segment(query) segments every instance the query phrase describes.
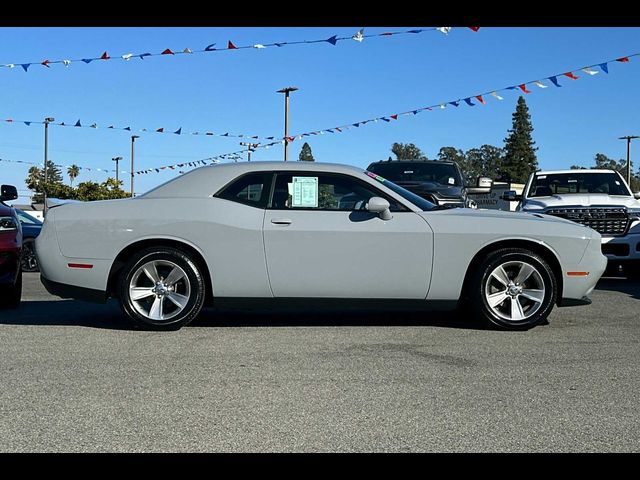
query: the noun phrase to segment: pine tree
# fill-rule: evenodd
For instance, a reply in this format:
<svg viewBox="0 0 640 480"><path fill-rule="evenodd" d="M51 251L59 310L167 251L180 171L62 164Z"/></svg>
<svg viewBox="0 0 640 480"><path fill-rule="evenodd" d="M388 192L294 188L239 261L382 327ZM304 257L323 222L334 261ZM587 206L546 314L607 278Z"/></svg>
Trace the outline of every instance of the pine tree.
<svg viewBox="0 0 640 480"><path fill-rule="evenodd" d="M524 97L520 96L518 100L516 109L513 115L513 127L508 131L509 135L505 140L505 155L502 167L504 178L508 181L519 183L525 183L528 178L529 174L537 170L538 166L536 154L537 148L532 138L533 128L528 108Z"/></svg>
<svg viewBox="0 0 640 480"><path fill-rule="evenodd" d="M301 151L299 155L299 161L315 161L315 160L312 153L311 148L307 142L305 142L302 147Z"/></svg>

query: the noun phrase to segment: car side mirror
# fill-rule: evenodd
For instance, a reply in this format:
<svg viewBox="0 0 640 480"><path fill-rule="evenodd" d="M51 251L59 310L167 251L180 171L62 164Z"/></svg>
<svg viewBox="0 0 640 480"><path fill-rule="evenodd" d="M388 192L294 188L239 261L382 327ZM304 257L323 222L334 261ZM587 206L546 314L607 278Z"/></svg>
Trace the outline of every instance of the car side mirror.
<svg viewBox="0 0 640 480"><path fill-rule="evenodd" d="M392 217L390 210L390 203L386 199L379 197L371 197L368 202L366 206L366 210L372 213L376 213L383 220L390 220Z"/></svg>
<svg viewBox="0 0 640 480"><path fill-rule="evenodd" d="M478 177L477 179L476 186L467 187L467 194L486 194L491 193L493 184L493 179L486 177Z"/></svg>
<svg viewBox="0 0 640 480"><path fill-rule="evenodd" d="M504 192L501 197L502 200L507 201L518 201L522 200L522 195L516 194L518 193L514 190L511 190Z"/></svg>
<svg viewBox="0 0 640 480"><path fill-rule="evenodd" d="M637 192L633 194L634 198L640 200L640 192Z"/></svg>
<svg viewBox="0 0 640 480"><path fill-rule="evenodd" d="M0 201L3 201L14 200L18 198L17 190L15 186L11 185L2 185L0 188Z"/></svg>

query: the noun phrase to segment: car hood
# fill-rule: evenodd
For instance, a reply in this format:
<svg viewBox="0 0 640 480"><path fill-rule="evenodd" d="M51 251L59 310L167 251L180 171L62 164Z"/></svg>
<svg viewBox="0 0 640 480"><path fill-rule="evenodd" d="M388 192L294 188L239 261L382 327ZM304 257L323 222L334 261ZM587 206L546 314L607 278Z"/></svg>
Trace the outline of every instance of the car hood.
<svg viewBox="0 0 640 480"><path fill-rule="evenodd" d="M624 206L630 208L640 208L640 202L634 198L629 196L612 196L605 194L569 194L567 195L555 195L548 197L538 197L528 198L523 201L523 205L525 205L529 208L534 207L544 208L555 207L580 206L588 207L589 206Z"/></svg>
<svg viewBox="0 0 640 480"><path fill-rule="evenodd" d="M442 197L455 198L459 198L463 196L462 187L458 186L445 185L435 182L405 181L394 181L394 183L416 194L425 193L436 193Z"/></svg>

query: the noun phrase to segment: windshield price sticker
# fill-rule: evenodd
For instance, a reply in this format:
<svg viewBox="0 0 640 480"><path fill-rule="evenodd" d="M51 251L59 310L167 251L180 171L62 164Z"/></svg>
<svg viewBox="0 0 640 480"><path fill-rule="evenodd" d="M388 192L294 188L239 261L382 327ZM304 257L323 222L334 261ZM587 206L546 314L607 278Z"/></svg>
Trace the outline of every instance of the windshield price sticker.
<svg viewBox="0 0 640 480"><path fill-rule="evenodd" d="M318 208L318 177L300 177L294 176L292 179L292 207L297 207Z"/></svg>

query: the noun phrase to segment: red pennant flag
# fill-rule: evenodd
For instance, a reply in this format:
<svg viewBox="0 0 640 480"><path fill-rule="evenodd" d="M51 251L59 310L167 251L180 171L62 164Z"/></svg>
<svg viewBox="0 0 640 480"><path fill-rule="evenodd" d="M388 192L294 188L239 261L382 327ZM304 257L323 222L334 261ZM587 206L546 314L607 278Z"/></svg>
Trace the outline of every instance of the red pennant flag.
<svg viewBox="0 0 640 480"><path fill-rule="evenodd" d="M395 120L399 119L398 118L398 114L393 114L395 115L390 115L391 118Z"/></svg>
<svg viewBox="0 0 640 480"><path fill-rule="evenodd" d="M469 28L473 31L476 32L482 27L467 27Z"/></svg>
<svg viewBox="0 0 640 480"><path fill-rule="evenodd" d="M528 94L532 92L528 90L527 89L525 84L524 84L520 85L519 84L519 88L526 94Z"/></svg>
<svg viewBox="0 0 640 480"><path fill-rule="evenodd" d="M168 48L166 49L162 52L161 51L161 55L168 55L166 54L174 55L174 52L170 51L172 50Z"/></svg>
<svg viewBox="0 0 640 480"><path fill-rule="evenodd" d="M111 58L112 57L108 56L107 52L105 51L100 58L100 59L105 60L107 60Z"/></svg>
<svg viewBox="0 0 640 480"><path fill-rule="evenodd" d="M230 41L228 41L228 47L226 48L231 49L237 49L237 47Z"/></svg>
<svg viewBox="0 0 640 480"><path fill-rule="evenodd" d="M390 36L394 34L391 32L385 32L379 35L382 36Z"/></svg>
<svg viewBox="0 0 640 480"><path fill-rule="evenodd" d="M576 80L580 77L578 77L571 72L566 72L568 73L564 73L563 75L573 80Z"/></svg>
<svg viewBox="0 0 640 480"><path fill-rule="evenodd" d="M5 121L10 123L14 121L11 119L8 119Z"/></svg>
<svg viewBox="0 0 640 480"><path fill-rule="evenodd" d="M616 60L616 61L624 63L629 62L629 58L627 57L622 57L617 59Z"/></svg>
<svg viewBox="0 0 640 480"><path fill-rule="evenodd" d="M474 97L482 104L486 104L486 102L483 98L482 95L478 95Z"/></svg>
<svg viewBox="0 0 640 480"><path fill-rule="evenodd" d="M289 143L293 142L295 138L293 137L287 136L289 137L285 137L286 141Z"/></svg>
<svg viewBox="0 0 640 480"><path fill-rule="evenodd" d="M336 130L339 132L343 131L338 127L335 127L335 131Z"/></svg>
<svg viewBox="0 0 640 480"><path fill-rule="evenodd" d="M46 66L44 67L50 68L49 63L51 62L48 59L41 62L41 65Z"/></svg>
<svg viewBox="0 0 640 480"><path fill-rule="evenodd" d="M156 130L156 132L161 133L165 132L164 131L164 128L160 128Z"/></svg>

